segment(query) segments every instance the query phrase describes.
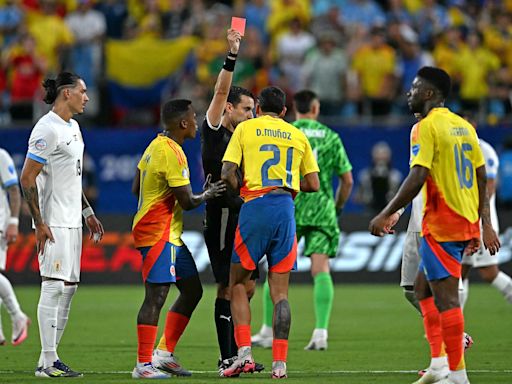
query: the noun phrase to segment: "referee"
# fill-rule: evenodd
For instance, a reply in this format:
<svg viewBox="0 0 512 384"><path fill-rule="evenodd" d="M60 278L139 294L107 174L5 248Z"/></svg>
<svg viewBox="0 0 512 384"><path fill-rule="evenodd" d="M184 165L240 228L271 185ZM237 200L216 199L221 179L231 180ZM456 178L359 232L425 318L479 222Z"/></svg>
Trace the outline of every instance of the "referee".
<svg viewBox="0 0 512 384"><path fill-rule="evenodd" d="M206 215L204 223L204 235L214 276L217 284L217 295L215 303L215 322L221 358L218 363L219 373L232 364L231 359L236 356L238 349L236 345L230 307L229 276L230 265L236 229L238 222L238 213L243 202L241 198L231 192L227 192L222 196L208 201L206 205ZM255 105L252 93L246 89L231 85L235 65L240 45L241 36L238 31L231 29L227 31L227 38L229 45L229 51L215 85L214 94L201 127L201 141L203 169L205 176L211 175L211 183L220 180L222 164L222 159L233 132L238 124L252 118ZM257 269L247 287L248 297L254 294L255 280L258 276ZM263 366L257 364L256 370L262 370ZM238 173L240 180L242 175Z"/></svg>

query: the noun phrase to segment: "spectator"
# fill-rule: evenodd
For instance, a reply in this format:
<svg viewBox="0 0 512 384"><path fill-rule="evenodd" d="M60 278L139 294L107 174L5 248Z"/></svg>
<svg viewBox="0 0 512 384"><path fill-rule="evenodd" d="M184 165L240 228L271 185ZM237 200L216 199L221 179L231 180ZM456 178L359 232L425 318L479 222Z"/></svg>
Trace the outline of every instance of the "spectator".
<svg viewBox="0 0 512 384"><path fill-rule="evenodd" d="M79 75L87 84L89 93L97 87L97 82L101 61L101 56L102 50L101 43L106 31L106 23L104 15L99 11L92 9L93 0L78 0L78 5L77 10L69 14L65 19L66 23L74 35L75 42L71 49L71 60L73 71Z"/></svg>
<svg viewBox="0 0 512 384"><path fill-rule="evenodd" d="M335 32L324 32L319 38L319 45L308 54L302 68L304 79L305 87L314 91L317 95L320 101L322 115L335 116L340 114L345 96L346 76L348 66L346 54L342 49L337 47L337 36Z"/></svg>
<svg viewBox="0 0 512 384"><path fill-rule="evenodd" d="M402 179L402 175L400 171L392 167L391 160L391 150L389 146L386 142L381 141L375 144L372 149L372 165L360 171L358 178L359 184L355 196L356 201L363 204L373 213L380 212L397 192Z"/></svg>
<svg viewBox="0 0 512 384"><path fill-rule="evenodd" d="M434 37L446 30L450 25L450 21L446 9L435 0L423 0L423 7L415 14L415 27L419 34L420 44L424 47L432 47L434 41Z"/></svg>
<svg viewBox="0 0 512 384"><path fill-rule="evenodd" d="M167 39L172 39L177 38L184 34L192 34L193 28L191 21L191 8L189 2L186 0L173 0L169 10L163 14L163 37Z"/></svg>
<svg viewBox="0 0 512 384"><path fill-rule="evenodd" d="M259 32L264 43L268 44L270 39L269 34L267 28L267 21L269 17L270 13L270 8L266 0L250 0L245 4L245 8L243 12L244 17L247 19L247 27L252 27L256 28Z"/></svg>
<svg viewBox="0 0 512 384"><path fill-rule="evenodd" d="M96 5L96 9L104 15L106 27L106 35L108 38L119 39L123 38L125 25L128 15L128 9L124 0L105 0L100 2Z"/></svg>
<svg viewBox="0 0 512 384"><path fill-rule="evenodd" d="M4 5L0 9L0 46L3 50L10 46L16 39L18 30L24 20L24 16L22 11L18 5L19 0L5 0Z"/></svg>
<svg viewBox="0 0 512 384"><path fill-rule="evenodd" d="M352 65L353 70L357 73L363 96L362 107L365 114L369 113L373 115L387 115L390 111L391 107L391 103L395 94L395 78L394 74L396 63L396 57L395 50L390 46L386 42L384 30L379 27L374 27L371 31L370 41L359 49L354 55Z"/></svg>
<svg viewBox="0 0 512 384"><path fill-rule="evenodd" d="M56 8L57 4L56 0L40 0L41 13L36 13L29 19L28 28L29 32L35 39L38 50L43 56L47 63L47 71L54 73L59 72L63 62L65 52L74 41L73 34L61 17L56 14Z"/></svg>
<svg viewBox="0 0 512 384"><path fill-rule="evenodd" d="M368 30L369 30L377 26L383 26L385 23L385 15L379 5L372 0L347 0L345 5L343 8L343 22L347 27L351 28L355 25L361 25Z"/></svg>
<svg viewBox="0 0 512 384"><path fill-rule="evenodd" d="M297 18L290 21L290 26L289 31L280 36L277 42L277 64L287 81L289 90L295 92L303 88L302 80L300 70L306 54L315 44L315 39L313 35L305 30L300 20Z"/></svg>
<svg viewBox="0 0 512 384"><path fill-rule="evenodd" d="M499 174L498 181L499 179L497 195L499 203L507 207L512 208L512 137L508 137L505 141L503 149L499 156L499 161L500 165Z"/></svg>

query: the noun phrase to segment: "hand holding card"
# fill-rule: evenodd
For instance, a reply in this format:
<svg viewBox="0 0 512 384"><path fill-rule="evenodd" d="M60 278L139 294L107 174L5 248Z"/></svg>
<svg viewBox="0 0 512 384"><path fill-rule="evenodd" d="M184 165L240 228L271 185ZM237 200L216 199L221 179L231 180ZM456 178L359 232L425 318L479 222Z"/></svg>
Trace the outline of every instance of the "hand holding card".
<svg viewBox="0 0 512 384"><path fill-rule="evenodd" d="M246 23L246 18L232 17L231 24L231 29L233 29L239 32L241 36L244 36Z"/></svg>

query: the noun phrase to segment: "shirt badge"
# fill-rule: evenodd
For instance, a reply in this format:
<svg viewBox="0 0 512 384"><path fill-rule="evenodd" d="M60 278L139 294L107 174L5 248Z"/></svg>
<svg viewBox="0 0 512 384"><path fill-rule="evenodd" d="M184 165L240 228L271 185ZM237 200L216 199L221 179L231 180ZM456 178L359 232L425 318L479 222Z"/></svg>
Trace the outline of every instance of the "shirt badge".
<svg viewBox="0 0 512 384"><path fill-rule="evenodd" d="M35 145L34 145L36 149L42 151L46 149L47 147L47 142L43 139L38 139L35 143Z"/></svg>
<svg viewBox="0 0 512 384"><path fill-rule="evenodd" d="M420 148L420 144L414 144L412 147L412 152L414 156L417 156L418 152L419 154Z"/></svg>

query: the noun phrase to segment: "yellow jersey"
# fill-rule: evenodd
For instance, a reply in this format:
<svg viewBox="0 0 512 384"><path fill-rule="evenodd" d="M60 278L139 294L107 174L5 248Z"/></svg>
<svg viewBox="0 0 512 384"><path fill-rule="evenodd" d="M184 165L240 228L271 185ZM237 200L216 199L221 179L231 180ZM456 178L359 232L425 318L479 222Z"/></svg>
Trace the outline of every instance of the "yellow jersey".
<svg viewBox="0 0 512 384"><path fill-rule="evenodd" d="M240 123L235 130L224 155L223 160L235 163L242 168L244 176L243 185L240 192L245 201L261 196L273 189L283 187L296 192L300 191L300 176L319 171L311 146L306 136L297 128L281 119L267 115L259 117Z"/></svg>
<svg viewBox="0 0 512 384"><path fill-rule="evenodd" d="M413 127L411 135L411 168L417 165L430 169L426 182L426 199L422 225L422 235L431 234L437 242L455 241L462 241L480 237L478 207L479 209L479 196L476 169L486 164L479 144L477 135L473 126L461 117L451 112L446 108L433 108L427 116Z"/></svg>
<svg viewBox="0 0 512 384"><path fill-rule="evenodd" d="M164 135L159 134L146 149L138 165L140 173L140 184L138 208L133 223L132 230L134 238L135 247L152 246L160 240L166 241L178 246L184 245L181 239L183 227L182 209L172 192L171 187L178 187L190 184L187 159L180 145Z"/></svg>

